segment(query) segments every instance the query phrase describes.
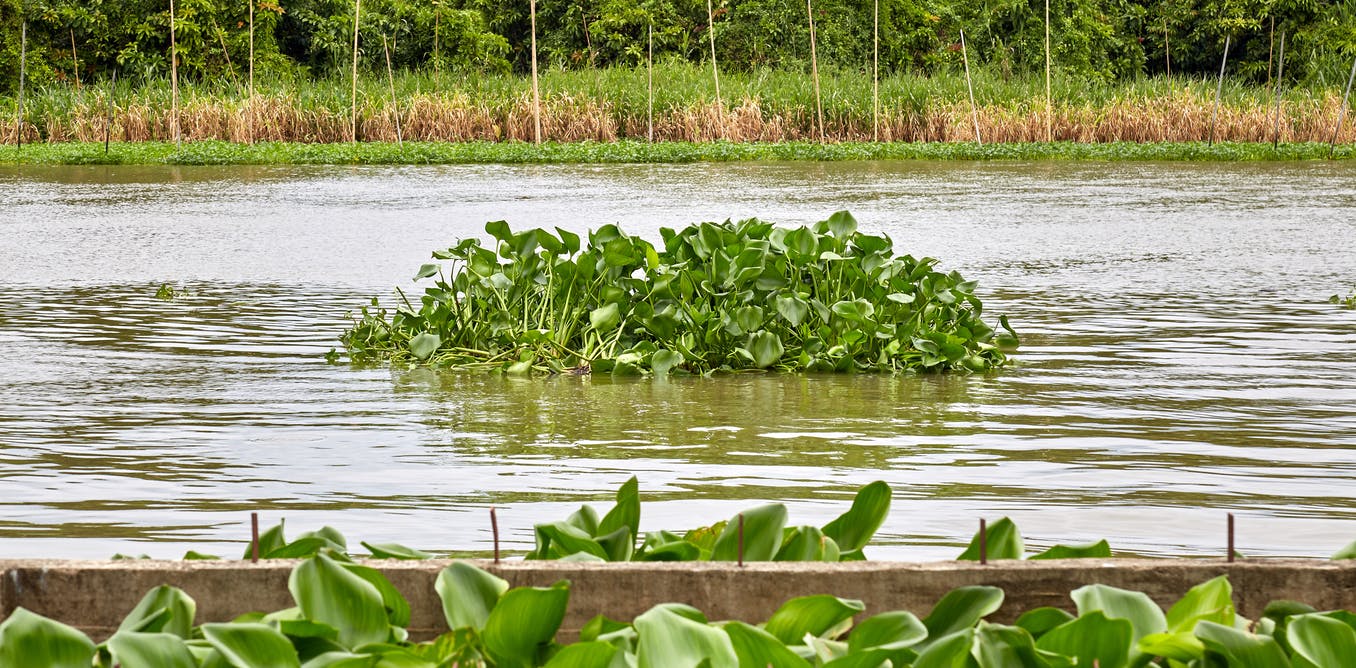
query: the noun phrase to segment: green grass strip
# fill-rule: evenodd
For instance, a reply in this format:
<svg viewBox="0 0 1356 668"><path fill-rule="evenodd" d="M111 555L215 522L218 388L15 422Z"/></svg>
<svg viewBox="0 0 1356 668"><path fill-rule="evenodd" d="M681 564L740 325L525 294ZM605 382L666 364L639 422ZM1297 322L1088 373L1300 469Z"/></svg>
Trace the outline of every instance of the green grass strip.
<svg viewBox="0 0 1356 668"><path fill-rule="evenodd" d="M982 161L987 160L1234 162L1324 160L1330 157L1329 145L1321 143L1281 144L1277 149L1266 143L1225 142L1208 145L1202 142L1168 143L1017 143L976 145L972 143L730 143L645 142L630 141L529 144L513 142L430 142L334 144L264 143L250 145L216 141L184 143L181 148L162 142L113 143L106 154L102 143L58 143L0 147L0 165L335 165L492 164L686 163L697 162L918 160ZM1330 153L1333 159L1347 160L1356 157L1356 145L1339 145Z"/></svg>

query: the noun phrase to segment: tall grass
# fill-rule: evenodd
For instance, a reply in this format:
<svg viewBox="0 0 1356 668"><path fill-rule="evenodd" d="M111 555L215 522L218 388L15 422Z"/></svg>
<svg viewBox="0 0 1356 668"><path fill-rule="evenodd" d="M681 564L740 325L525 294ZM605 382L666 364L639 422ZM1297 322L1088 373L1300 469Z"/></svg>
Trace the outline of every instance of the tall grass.
<svg viewBox="0 0 1356 668"><path fill-rule="evenodd" d="M464 77L453 73L397 73L393 83L376 74L358 80L358 139L365 141L396 141L398 117L406 141L532 141L533 133L531 81L514 75ZM721 78L723 105L717 104L711 72L697 64L655 63L654 134L659 141L792 141L817 138L814 84L804 73L776 70L730 73ZM229 79L182 83L179 123L185 140L272 141L328 143L348 140L351 81L338 76L299 84L259 79L252 105L245 87ZM1106 83L1054 77L1052 131L1056 140L1087 142L1138 141L1200 141L1208 137L1215 81L1178 77L1147 77L1132 82ZM141 85L97 83L79 90L62 84L32 91L25 105L24 142L102 141L107 121L105 106L111 93L115 112L111 134L115 141L172 140L174 122L171 82L155 80ZM549 70L541 76L543 136L548 141L612 140L647 137L648 93L646 69ZM958 73L937 76L897 75L879 81L881 141L972 142L974 130L964 75ZM980 133L986 142L1045 141L1044 73L1014 75L978 67L972 74ZM830 141L859 141L872 139L872 78L869 71L822 71L821 87L825 132ZM1286 90L1280 101L1280 142L1328 141L1337 122L1342 92L1336 88L1300 87ZM1271 90L1225 80L1216 137L1220 141L1271 141L1275 99ZM0 112L13 118L17 99L0 97ZM1338 141L1356 142L1356 128L1346 127ZM14 143L13 124L0 131L1 142Z"/></svg>

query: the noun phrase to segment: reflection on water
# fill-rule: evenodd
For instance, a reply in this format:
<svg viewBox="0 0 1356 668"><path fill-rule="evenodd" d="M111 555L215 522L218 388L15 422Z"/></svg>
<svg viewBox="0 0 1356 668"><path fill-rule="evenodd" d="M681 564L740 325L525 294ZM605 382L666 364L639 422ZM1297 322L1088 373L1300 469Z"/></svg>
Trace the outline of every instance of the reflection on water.
<svg viewBox="0 0 1356 668"><path fill-rule="evenodd" d="M1239 515L1239 546L1246 554L1325 556L1356 536L1356 313L1323 302L1356 280L1356 171L1340 165L978 165L855 163L839 165L739 165L341 169L81 168L0 171L0 555L104 557L117 551L176 557L189 547L235 554L250 510L288 518L295 532L327 522L357 538L463 552L488 546L487 506L495 505L514 547L527 547L533 522L562 518L584 500L601 501L632 473L641 478L645 528L682 528L715 521L764 499L786 500L796 523L825 523L865 482L884 478L896 489L895 508L870 556L912 559L953 557L981 516L1013 515L1034 545L1108 537L1115 547L1142 554L1218 554L1226 509ZM908 252L933 255L981 282L989 312L1010 314L1025 339L1017 368L983 376L742 375L657 381L570 376L528 380L483 375L327 366L322 360L351 309L407 280L429 251L493 218L574 229L615 221L644 234L697 219L756 214L778 222L806 222L845 205ZM184 285L191 295L168 302L152 297L160 281Z"/></svg>

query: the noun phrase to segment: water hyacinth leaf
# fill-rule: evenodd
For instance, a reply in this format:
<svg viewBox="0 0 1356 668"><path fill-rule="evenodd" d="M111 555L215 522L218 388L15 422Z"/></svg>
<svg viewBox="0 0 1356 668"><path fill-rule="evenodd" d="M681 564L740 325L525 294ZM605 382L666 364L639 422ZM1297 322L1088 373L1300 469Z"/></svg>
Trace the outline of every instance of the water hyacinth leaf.
<svg viewBox="0 0 1356 668"><path fill-rule="evenodd" d="M788 645L797 643L807 634L818 638L866 608L860 600L843 599L828 595L813 595L794 598L784 603L764 625L765 630L779 640Z"/></svg>
<svg viewBox="0 0 1356 668"><path fill-rule="evenodd" d="M1098 584L1081 587L1070 593L1076 605L1079 615L1088 615L1099 611L1109 618L1116 619L1125 619L1131 623L1134 634L1133 638L1135 642L1148 635L1167 632L1168 623L1164 614L1160 607L1144 593L1125 590Z"/></svg>
<svg viewBox="0 0 1356 668"><path fill-rule="evenodd" d="M591 327L598 332L607 332L616 328L620 323L620 312L617 303L610 303L589 312L589 318Z"/></svg>
<svg viewBox="0 0 1356 668"><path fill-rule="evenodd" d="M695 544L685 540L680 540L658 545L648 550L640 557L640 561L695 561L701 559L701 548Z"/></svg>
<svg viewBox="0 0 1356 668"><path fill-rule="evenodd" d="M857 652L875 648L880 648L892 650L910 647L917 644L928 637L927 627L912 613L904 611L894 611L875 615L854 626L848 638L850 652Z"/></svg>
<svg viewBox="0 0 1356 668"><path fill-rule="evenodd" d="M1349 664L1356 656L1356 629L1341 621L1324 615L1311 613L1291 617L1286 629L1287 639L1294 652L1318 668L1340 668Z"/></svg>
<svg viewBox="0 0 1356 668"><path fill-rule="evenodd" d="M679 613L674 606L657 606L637 617L634 622L638 638L636 659L638 668L693 668L699 666L710 668L739 668L741 664L730 637L726 632Z"/></svg>
<svg viewBox="0 0 1356 668"><path fill-rule="evenodd" d="M409 345L410 352L418 359L422 360L426 360L433 355L440 346L442 342L440 336L434 333L428 332L422 332L411 339Z"/></svg>
<svg viewBox="0 0 1356 668"><path fill-rule="evenodd" d="M1079 617L1047 632L1036 641L1037 648L1076 659L1079 666L1098 665L1102 668L1121 668L1129 662L1134 639L1132 623L1124 619L1111 619L1099 610Z"/></svg>
<svg viewBox="0 0 1356 668"><path fill-rule="evenodd" d="M799 327L809 314L810 304L797 295L788 293L777 296L774 300L774 306L780 316L794 327Z"/></svg>
<svg viewBox="0 0 1356 668"><path fill-rule="evenodd" d="M300 668L300 660L291 642L280 632L269 625L257 623L203 624L201 630L206 640L235 668Z"/></svg>
<svg viewBox="0 0 1356 668"><path fill-rule="evenodd" d="M118 628L118 632L169 633L184 639L191 637L196 611L196 602L185 592L169 585L161 585L148 592L124 619Z"/></svg>
<svg viewBox="0 0 1356 668"><path fill-rule="evenodd" d="M56 668L90 668L96 651L94 643L80 631L61 623L31 612L19 606L0 625L0 668L26 668L37 666Z"/></svg>
<svg viewBox="0 0 1356 668"><path fill-rule="evenodd" d="M786 644L763 629L742 622L732 621L724 624L722 628L729 637L741 667L759 667L771 665L780 668L809 668L810 663L788 648Z"/></svg>
<svg viewBox="0 0 1356 668"><path fill-rule="evenodd" d="M1188 632L1177 633L1156 633L1148 635L1139 640L1137 644L1137 650L1141 656L1161 657L1181 662L1187 662L1199 659L1204 655L1205 647L1200 639Z"/></svg>
<svg viewBox="0 0 1356 668"><path fill-rule="evenodd" d="M750 338L747 348L752 355L756 368L767 368L780 360L784 352L783 342L775 333L764 330L753 334Z"/></svg>
<svg viewBox="0 0 1356 668"><path fill-rule="evenodd" d="M941 637L930 636L919 655L911 668L969 668L975 664L971 653L975 642L975 629L967 627L952 633Z"/></svg>
<svg viewBox="0 0 1356 668"><path fill-rule="evenodd" d="M458 561L441 570L435 582L435 589L441 599L444 615L449 628L454 630L466 628L482 631L491 612L509 587L507 581L467 563Z"/></svg>
<svg viewBox="0 0 1356 668"><path fill-rule="evenodd" d="M1108 542L1104 539L1093 543L1078 545L1056 545L1029 558L1033 560L1066 559L1099 558L1109 558L1113 556Z"/></svg>
<svg viewBox="0 0 1356 668"><path fill-rule="evenodd" d="M1013 624L1025 629L1038 641L1046 633L1059 626L1075 619L1075 617L1062 609L1051 607L1039 607L1023 613Z"/></svg>
<svg viewBox="0 0 1356 668"><path fill-rule="evenodd" d="M379 657L369 654L358 654L347 652L336 651L320 654L303 663L302 668L373 668L377 663Z"/></svg>
<svg viewBox="0 0 1356 668"><path fill-rule="evenodd" d="M107 645L115 662L123 668L198 668L198 664L182 638L176 635L165 633L118 632L107 641Z"/></svg>
<svg viewBox="0 0 1356 668"><path fill-rule="evenodd" d="M615 497L615 505L602 519L598 524L597 535L604 535L609 534L620 528L628 528L631 536L638 536L641 512L639 495L638 480L637 476L631 476L618 490Z"/></svg>
<svg viewBox="0 0 1356 668"><path fill-rule="evenodd" d="M1341 549L1331 557L1334 560L1347 560L1356 559L1356 542L1355 540Z"/></svg>
<svg viewBox="0 0 1356 668"><path fill-rule="evenodd" d="M385 640L390 633L390 625L382 594L377 587L335 560L321 554L307 560L296 567L289 578L289 588L295 601L306 618L331 626L338 630L340 643L349 648Z"/></svg>
<svg viewBox="0 0 1356 668"><path fill-rule="evenodd" d="M710 560L715 561L737 561L740 557L740 516L743 516L743 561L771 561L780 549L787 517L787 508L781 504L769 504L745 511L728 521L713 545Z"/></svg>
<svg viewBox="0 0 1356 668"><path fill-rule="evenodd" d="M619 650L610 643L599 641L588 641L573 644L565 647L558 652L545 664L545 668L610 668Z"/></svg>
<svg viewBox="0 0 1356 668"><path fill-rule="evenodd" d="M607 551L585 530L566 522L557 522L549 524L539 524L534 527L538 548L529 558L548 559L580 553L586 553L604 560L608 558Z"/></svg>
<svg viewBox="0 0 1356 668"><path fill-rule="evenodd" d="M888 484L882 481L875 481L861 488L856 494L849 510L823 527L824 534L835 541L843 552L855 552L861 550L880 528L889 512L892 499L892 490Z"/></svg>
<svg viewBox="0 0 1356 668"><path fill-rule="evenodd" d="M281 548L286 545L284 530L285 520L280 520L278 524L265 530L260 536L257 544L259 556L265 558L272 552ZM247 545L241 558L247 560L252 558L254 545Z"/></svg>
<svg viewBox="0 0 1356 668"><path fill-rule="evenodd" d="M342 563L342 567L371 584L379 593L389 621L392 626L404 628L408 626L411 614L411 610L408 602L405 598L380 571L372 567L350 563Z"/></svg>
<svg viewBox="0 0 1356 668"><path fill-rule="evenodd" d="M651 355L651 370L656 377L663 377L667 376L670 370L682 364L685 358L679 353L665 349L660 349Z"/></svg>
<svg viewBox="0 0 1356 668"><path fill-rule="evenodd" d="M440 265L433 263L427 263L422 265L414 277L414 280L418 280L431 277L437 275L440 269Z"/></svg>
<svg viewBox="0 0 1356 668"><path fill-rule="evenodd" d="M1004 592L999 588L987 586L968 586L954 589L943 596L923 622L928 631L928 639L937 639L974 626L982 618L998 610L1004 599Z"/></svg>
<svg viewBox="0 0 1356 668"><path fill-rule="evenodd" d="M841 210L831 215L827 221L830 232L834 237L840 240L845 240L852 236L857 230L858 224L854 217L847 210Z"/></svg>
<svg viewBox="0 0 1356 668"><path fill-rule="evenodd" d="M1196 625L1194 633L1204 644L1209 651L1225 658L1230 668L1289 668L1291 664L1283 649L1273 638L1253 634L1209 621L1201 621Z"/></svg>
<svg viewBox="0 0 1356 668"><path fill-rule="evenodd" d="M1169 632L1191 632L1201 620L1227 626L1233 626L1235 619L1235 610L1232 600L1232 588L1226 576L1223 575L1193 587L1165 613Z"/></svg>
<svg viewBox="0 0 1356 668"><path fill-rule="evenodd" d="M1015 666L1045 667L1051 665L1038 650L1032 637L1020 627L991 624L981 621L976 629L974 654L980 668L1005 668ZM1058 665L1073 665L1066 662Z"/></svg>
<svg viewBox="0 0 1356 668"><path fill-rule="evenodd" d="M833 540L824 535L820 529L808 525L790 530L784 534L783 543L773 561L795 561L799 562L812 561L835 562L839 561L841 556L839 547Z"/></svg>
<svg viewBox="0 0 1356 668"><path fill-rule="evenodd" d="M415 560L424 560L433 558L432 554L398 544L392 543L374 543L362 542L361 544L370 552L373 558L380 559Z"/></svg>
<svg viewBox="0 0 1356 668"><path fill-rule="evenodd" d="M548 588L524 587L512 589L501 596L497 605L491 610L484 629L483 638L486 649L499 667L534 666L553 639L563 620L570 593L568 581L560 581Z"/></svg>
<svg viewBox="0 0 1356 668"><path fill-rule="evenodd" d="M1023 540L1015 524L1011 519L1005 517L987 525L987 556L988 560L1021 559L1024 552ZM980 536L977 531L969 546L957 559L961 560L978 561L980 557Z"/></svg>

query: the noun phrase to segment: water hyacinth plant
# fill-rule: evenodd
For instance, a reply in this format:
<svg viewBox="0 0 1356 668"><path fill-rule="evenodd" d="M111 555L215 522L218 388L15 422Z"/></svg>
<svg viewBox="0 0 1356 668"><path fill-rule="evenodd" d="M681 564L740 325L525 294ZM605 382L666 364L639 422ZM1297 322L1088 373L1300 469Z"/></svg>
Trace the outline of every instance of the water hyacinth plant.
<svg viewBox="0 0 1356 668"><path fill-rule="evenodd" d="M412 642L407 631L412 611L408 601L379 570L324 551L295 566L287 584L296 606L271 613L248 613L228 623L194 624L196 602L184 591L167 585L150 590L107 641L97 644L79 630L18 607L0 626L0 666L167 668L281 668L396 667L609 668L627 666L659 668L743 668L1017 666L1037 668L1159 666L1202 668L1213 666L1345 666L1356 653L1356 632L1351 611L1321 612L1296 601L1273 602L1255 622L1237 615L1230 583L1224 575L1195 586L1165 612L1145 594L1097 584L1074 589L1068 609L1045 607L1024 612L1011 626L984 620L1003 604L1004 591L992 586L964 586L948 593L922 619L910 611L886 611L858 620L866 608L862 601L825 594L790 598L762 623L710 620L698 609L678 603L659 604L626 623L600 615L582 626L577 643L557 642L571 593L571 582L562 580L549 587L510 587L508 581L466 562L454 562L439 572L434 585L449 630L431 641Z"/></svg>
<svg viewBox="0 0 1356 668"><path fill-rule="evenodd" d="M362 309L340 339L354 363L386 361L454 368L500 370L513 374L579 372L631 375L770 369L793 371L983 371L1002 366L1018 339L1003 317L1001 334L984 322L975 282L936 269L937 259L895 255L890 237L861 233L852 214L842 211L810 227L786 228L756 220L695 224L680 230L662 229L662 248L609 224L587 234L587 242L565 229L513 232L505 221L485 225L496 246L487 248L474 238L433 254L435 261L420 268L415 280L433 279L415 305L401 290L395 311L373 304Z"/></svg>

